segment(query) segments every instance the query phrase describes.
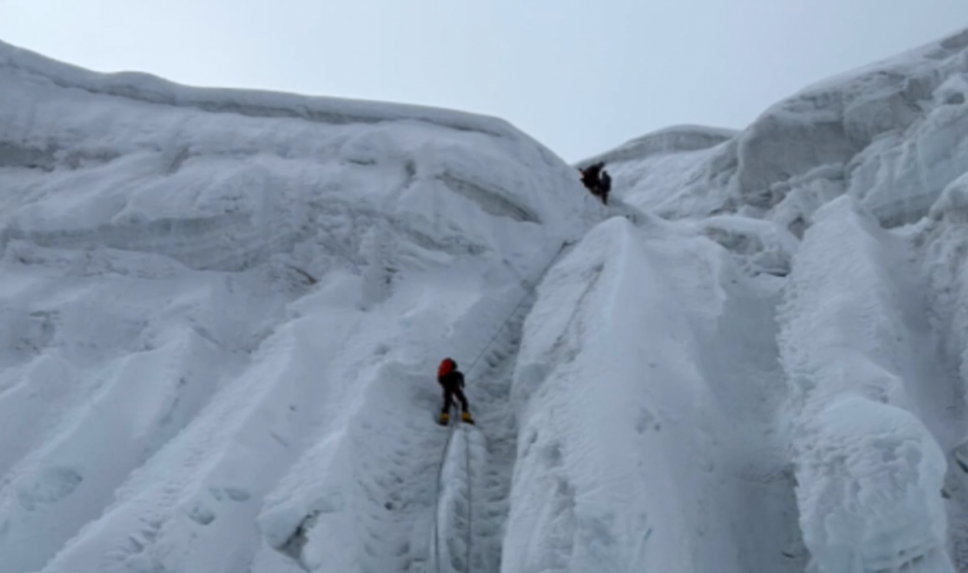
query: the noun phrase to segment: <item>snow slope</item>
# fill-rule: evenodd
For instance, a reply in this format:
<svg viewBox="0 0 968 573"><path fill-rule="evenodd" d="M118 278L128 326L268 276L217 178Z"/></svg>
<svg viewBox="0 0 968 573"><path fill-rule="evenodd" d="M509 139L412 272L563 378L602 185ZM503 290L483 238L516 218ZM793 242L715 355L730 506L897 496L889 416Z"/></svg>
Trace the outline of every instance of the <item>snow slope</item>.
<svg viewBox="0 0 968 573"><path fill-rule="evenodd" d="M799 535L780 444L763 436L773 433L773 416L783 395L772 316L776 286L746 279L723 249L704 237L661 227L641 231L618 217L595 228L566 260L554 268L541 285L539 300L528 320L511 396L522 419L508 533L505 540L504 571L796 571L803 564L782 554L796 553Z"/></svg>
<svg viewBox="0 0 968 573"><path fill-rule="evenodd" d="M683 125L645 136L597 157L614 174L614 199L606 209L580 185L575 168L501 120L442 110L244 91L191 89L139 74L97 75L0 43L0 313L7 326L0 335L0 573L322 572L517 573L600 571L843 573L968 571L968 281L968 186L967 125L968 31L795 93L740 132ZM465 373L476 425L439 426L435 366L445 355L455 357Z"/></svg>
<svg viewBox="0 0 968 573"><path fill-rule="evenodd" d="M483 347L542 267L601 213L566 164L502 121L454 112L263 93L190 89L141 75L98 76L0 44L0 185L1 313L6 323L0 346L0 572L285 571L304 566L329 570L404 571L427 558L436 466L448 434L433 422L439 399L432 376L438 360L449 353L468 363ZM305 548L285 545L309 515L315 515Z"/></svg>

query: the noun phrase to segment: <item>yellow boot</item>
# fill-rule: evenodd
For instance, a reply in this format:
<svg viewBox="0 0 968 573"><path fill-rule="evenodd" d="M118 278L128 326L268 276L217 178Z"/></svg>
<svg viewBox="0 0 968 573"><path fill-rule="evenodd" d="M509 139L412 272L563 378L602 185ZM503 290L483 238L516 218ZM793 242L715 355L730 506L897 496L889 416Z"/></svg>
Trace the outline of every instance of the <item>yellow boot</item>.
<svg viewBox="0 0 968 573"><path fill-rule="evenodd" d="M445 426L449 424L449 414L447 413L442 413L440 416L440 425Z"/></svg>
<svg viewBox="0 0 968 573"><path fill-rule="evenodd" d="M474 422L471 415L469 411L464 411L462 414L462 420L467 423L474 424Z"/></svg>

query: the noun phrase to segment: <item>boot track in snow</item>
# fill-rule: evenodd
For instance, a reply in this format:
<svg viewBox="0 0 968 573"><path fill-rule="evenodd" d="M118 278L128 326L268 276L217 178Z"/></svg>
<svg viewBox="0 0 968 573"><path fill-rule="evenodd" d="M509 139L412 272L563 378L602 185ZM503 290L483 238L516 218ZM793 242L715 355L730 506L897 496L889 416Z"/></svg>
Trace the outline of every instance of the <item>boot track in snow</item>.
<svg viewBox="0 0 968 573"><path fill-rule="evenodd" d="M460 422L458 416L452 416L448 441L442 453L438 472L437 495L431 544L431 563L426 573L496 573L500 570L503 527L509 513L509 494L517 444L517 429L509 401L513 373L521 341L524 322L537 298L535 290L553 264L564 255L572 243L564 243L526 294L485 347L479 360L472 364L466 375L471 382L467 388L469 400L476 414L475 426Z"/></svg>

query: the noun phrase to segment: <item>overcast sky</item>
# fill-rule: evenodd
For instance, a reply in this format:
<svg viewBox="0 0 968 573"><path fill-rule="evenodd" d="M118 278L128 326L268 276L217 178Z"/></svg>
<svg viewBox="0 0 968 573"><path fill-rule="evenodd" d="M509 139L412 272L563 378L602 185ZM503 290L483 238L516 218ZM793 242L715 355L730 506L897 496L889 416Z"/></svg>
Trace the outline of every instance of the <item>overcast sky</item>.
<svg viewBox="0 0 968 573"><path fill-rule="evenodd" d="M519 126L571 162L598 153L647 132L673 124L690 123L742 128L771 104L814 81L932 41L968 25L968 0L501 0L0 0L0 40L98 71L142 70L182 83L204 86L243 87L441 106L499 116Z"/></svg>

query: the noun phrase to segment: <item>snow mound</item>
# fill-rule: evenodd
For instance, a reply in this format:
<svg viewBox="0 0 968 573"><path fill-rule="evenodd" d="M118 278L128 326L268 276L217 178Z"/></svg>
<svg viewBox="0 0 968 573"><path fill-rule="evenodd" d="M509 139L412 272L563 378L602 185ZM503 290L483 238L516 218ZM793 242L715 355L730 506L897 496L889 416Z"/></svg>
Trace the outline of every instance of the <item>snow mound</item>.
<svg viewBox="0 0 968 573"><path fill-rule="evenodd" d="M795 259L781 315L780 353L793 387L794 418L792 440L800 523L817 572L868 572L888 570L955 571L946 553L946 513L940 493L946 469L945 457L936 440L911 410L919 406L915 397L927 382L914 378L917 359L910 341L914 329L906 312L916 313L917 297L899 277L906 275L903 243L882 231L875 220L853 198L843 197L821 208Z"/></svg>
<svg viewBox="0 0 968 573"><path fill-rule="evenodd" d="M757 408L781 397L769 389L777 386L768 289L745 282L725 251L704 237L659 229L639 230L619 217L597 226L542 282L537 303L527 321L511 397L519 417L519 444L502 571L767 571L793 571L796 561L783 557L780 551L794 547L799 537L781 459L763 437L770 414ZM733 328L760 333L763 337L736 345ZM738 361L747 365L743 372L722 367ZM734 375L751 385L736 392ZM754 550L765 542L777 551ZM729 524L737 521L747 524L742 531ZM760 398L748 401L747 390Z"/></svg>
<svg viewBox="0 0 968 573"><path fill-rule="evenodd" d="M0 182L0 314L9 326L0 337L0 572L263 571L320 570L402 570L426 561L434 512L433 475L447 436L432 420L438 403L434 366L447 354L469 364L559 248L601 217L602 209L582 188L571 167L503 121L443 110L240 91L191 89L139 74L98 75L0 44Z"/></svg>
<svg viewBox="0 0 968 573"><path fill-rule="evenodd" d="M813 557L813 564L818 572L844 572L909 571L946 573L955 571L945 550L946 521L940 493L944 470L944 455L918 419L905 411L854 395L849 395L833 401L804 427L811 445L798 455L798 496L804 540Z"/></svg>
<svg viewBox="0 0 968 573"><path fill-rule="evenodd" d="M937 294L931 318L946 343L944 352L956 365L962 379L968 385L968 268L965 256L968 251L968 172L948 186L941 198L933 205L926 225L922 226L915 237L917 246L921 252L922 270L931 291Z"/></svg>

